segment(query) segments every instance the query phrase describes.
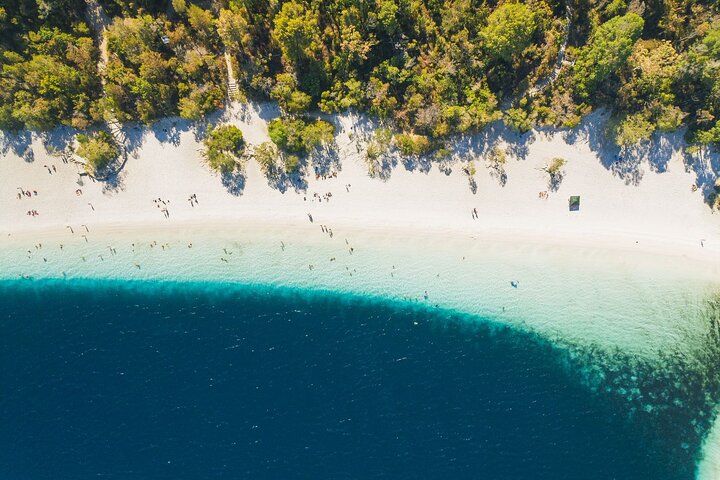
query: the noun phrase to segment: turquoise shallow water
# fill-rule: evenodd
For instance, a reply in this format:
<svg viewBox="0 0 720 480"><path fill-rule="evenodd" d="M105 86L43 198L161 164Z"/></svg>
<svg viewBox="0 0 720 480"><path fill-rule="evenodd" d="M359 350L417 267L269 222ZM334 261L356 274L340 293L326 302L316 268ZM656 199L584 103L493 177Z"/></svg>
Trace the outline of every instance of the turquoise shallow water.
<svg viewBox="0 0 720 480"><path fill-rule="evenodd" d="M702 316L707 327L692 352L669 349L650 359L621 351L544 337L497 321L415 301L384 300L376 296L220 282L177 282L78 279L0 281L0 473L6 479L79 478L421 478L674 479L692 478L714 405L720 396L715 306L706 303Z"/></svg>
<svg viewBox="0 0 720 480"><path fill-rule="evenodd" d="M657 357L658 352L681 347L689 352L702 348L707 325L701 314L706 300L720 290L720 265L639 252L456 235L422 235L415 232L391 232L336 229L333 239L313 226L264 227L250 225L186 230L92 230L81 236L62 229L52 235L0 238L0 279L34 278L77 279L87 278L148 281L226 282L334 292L418 303L470 314L475 318L488 318L541 334L550 339L629 352L645 357Z"/></svg>

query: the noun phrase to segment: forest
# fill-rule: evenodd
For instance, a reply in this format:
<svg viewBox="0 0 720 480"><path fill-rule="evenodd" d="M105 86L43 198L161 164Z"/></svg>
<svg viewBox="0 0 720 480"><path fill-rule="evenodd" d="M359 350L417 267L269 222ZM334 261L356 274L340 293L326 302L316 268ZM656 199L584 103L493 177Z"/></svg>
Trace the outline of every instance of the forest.
<svg viewBox="0 0 720 480"><path fill-rule="evenodd" d="M0 130L15 131L25 128L42 132L61 124L84 130L107 121L151 123L161 117L176 116L195 121L224 106L228 99L276 100L285 117L270 127L276 146L296 155L327 134L327 126L312 123L306 113L358 110L384 120L398 135L401 153L420 154L439 148L447 135L479 130L498 119L522 133L536 126L575 127L591 110L603 107L613 111L610 133L619 146L634 145L657 133L687 127L687 140L696 147L720 143L720 13L715 0L275 0L5 0L0 6ZM100 34L87 13L95 1L104 10L108 23ZM228 94L228 63L236 78L238 87Z"/></svg>

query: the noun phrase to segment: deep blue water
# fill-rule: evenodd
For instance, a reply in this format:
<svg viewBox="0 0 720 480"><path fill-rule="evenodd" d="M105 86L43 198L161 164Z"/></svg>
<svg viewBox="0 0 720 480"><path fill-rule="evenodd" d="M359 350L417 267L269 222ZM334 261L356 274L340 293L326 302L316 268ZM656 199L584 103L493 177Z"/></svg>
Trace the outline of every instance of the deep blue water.
<svg viewBox="0 0 720 480"><path fill-rule="evenodd" d="M652 434L663 431L652 419L629 421L626 404L592 392L577 379L561 351L533 336L440 312L338 296L221 285L156 286L141 284L51 282L43 284L0 283L0 477L4 480L74 479L334 478L633 479L692 479L693 454L678 455Z"/></svg>

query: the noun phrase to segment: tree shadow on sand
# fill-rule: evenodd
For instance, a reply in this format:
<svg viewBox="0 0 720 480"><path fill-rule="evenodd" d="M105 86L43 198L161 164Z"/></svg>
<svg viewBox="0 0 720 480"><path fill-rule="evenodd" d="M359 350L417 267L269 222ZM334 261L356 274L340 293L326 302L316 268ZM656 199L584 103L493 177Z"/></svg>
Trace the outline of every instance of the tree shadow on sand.
<svg viewBox="0 0 720 480"><path fill-rule="evenodd" d="M496 180L501 187L506 186L508 179L507 173L502 165L494 165L489 167L489 172L491 177Z"/></svg>
<svg viewBox="0 0 720 480"><path fill-rule="evenodd" d="M222 184L231 195L236 196L240 196L243 194L246 184L246 177L245 172L239 169L237 169L231 172L227 172L220 175Z"/></svg>
<svg viewBox="0 0 720 480"><path fill-rule="evenodd" d="M697 152L686 156L685 167L686 171L694 173L696 178L695 183L696 187L700 189L707 203L712 200L717 192L715 190L715 185L720 177L720 151L708 147L701 149Z"/></svg>
<svg viewBox="0 0 720 480"><path fill-rule="evenodd" d="M204 140L212 129L220 123L227 119L229 113L225 111L215 111L199 120L194 122L191 129L195 142L200 143Z"/></svg>
<svg viewBox="0 0 720 480"><path fill-rule="evenodd" d="M548 173L549 177L547 186L549 191L554 192L558 191L564 178L565 172L563 171L559 171L554 173Z"/></svg>
<svg viewBox="0 0 720 480"><path fill-rule="evenodd" d="M476 195L478 190L478 186L476 181L474 177L469 177L468 181L469 187L470 190L473 195Z"/></svg>
<svg viewBox="0 0 720 480"><path fill-rule="evenodd" d="M155 138L162 143L168 143L176 147L180 145L181 134L194 129L194 125L190 121L177 117L162 119L154 124L150 129Z"/></svg>
<svg viewBox="0 0 720 480"><path fill-rule="evenodd" d="M124 181L124 176L125 176L123 172L113 172L109 174L109 175L102 179L103 186L102 190L103 194L110 195L118 193L123 190L125 186Z"/></svg>
<svg viewBox="0 0 720 480"><path fill-rule="evenodd" d="M454 156L466 159L471 158L476 158L484 156L493 148L499 145L503 145L504 149L511 157L521 161L526 159L529 154L529 149L536 139L534 130L524 133L519 133L506 126L500 121L496 121L489 125L483 130L477 133L463 135L449 139L446 143L449 149L453 151Z"/></svg>
<svg viewBox="0 0 720 480"><path fill-rule="evenodd" d="M645 160L652 172L661 173L665 172L670 161L674 155L680 155L682 151L683 139L683 131L670 133L654 134L650 139L631 146L618 147L609 131L610 112L601 109L587 115L576 128L568 130L546 129L549 133L560 132L565 142L571 145L581 142L587 143L590 149L597 154L601 163L606 169L629 185L638 185L644 176L642 165Z"/></svg>
<svg viewBox="0 0 720 480"><path fill-rule="evenodd" d="M500 148L507 156L519 161L525 160L529 156L530 146L536 141L536 135L534 131L519 133L506 126L502 122L498 121L488 126L485 130L472 134L467 134L451 138L445 143L452 152L450 159L455 162L466 161L470 159L479 159L482 164L487 165L489 175L503 187L507 184L508 178L504 163L494 162L489 162L485 160L495 149Z"/></svg>
<svg viewBox="0 0 720 480"><path fill-rule="evenodd" d="M7 132L0 132L0 154L7 155L10 151L19 157L23 158L28 163L34 161L34 154L32 151L32 136L30 132L26 130L23 130L15 133Z"/></svg>
<svg viewBox="0 0 720 480"><path fill-rule="evenodd" d="M307 162L310 166L311 165L316 176L322 177L341 171L341 163L336 144L334 140L332 143L316 149L308 155Z"/></svg>
<svg viewBox="0 0 720 480"><path fill-rule="evenodd" d="M306 168L301 168L296 171L290 172L280 171L266 176L268 185L281 193L285 193L289 190L293 190L297 193L301 193L307 191L308 183L306 176Z"/></svg>
<svg viewBox="0 0 720 480"><path fill-rule="evenodd" d="M410 156L404 156L400 157L400 161L405 169L410 172L418 172L427 174L431 170L432 166L432 157L429 155L425 155L419 156L414 155Z"/></svg>
<svg viewBox="0 0 720 480"><path fill-rule="evenodd" d="M401 160L397 154L391 152L389 148L372 155L368 151L375 140L378 129L389 127L385 124L362 114L353 113L347 116L340 129L340 130L348 135L349 144L338 147L344 160L355 158L367 166L369 177L385 181L389 180L393 170L397 167Z"/></svg>
<svg viewBox="0 0 720 480"><path fill-rule="evenodd" d="M368 164L368 172L370 177L373 178L379 179L386 182L391 178L392 171L398 166L398 158L396 155L388 154L384 154L374 159L366 159L366 163Z"/></svg>
<svg viewBox="0 0 720 480"><path fill-rule="evenodd" d="M53 155L57 155L62 153L71 151L73 147L75 138L77 132L73 129L69 127L59 127L49 131L40 133L39 136L48 154Z"/></svg>

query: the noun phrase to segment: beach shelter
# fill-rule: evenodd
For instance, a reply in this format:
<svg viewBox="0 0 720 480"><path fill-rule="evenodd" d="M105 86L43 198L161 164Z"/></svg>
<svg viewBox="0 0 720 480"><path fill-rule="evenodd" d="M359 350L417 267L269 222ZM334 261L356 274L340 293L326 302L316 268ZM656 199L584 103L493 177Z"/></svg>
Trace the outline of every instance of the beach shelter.
<svg viewBox="0 0 720 480"><path fill-rule="evenodd" d="M580 196L570 196L569 201L569 210L572 211L579 211L580 205Z"/></svg>

